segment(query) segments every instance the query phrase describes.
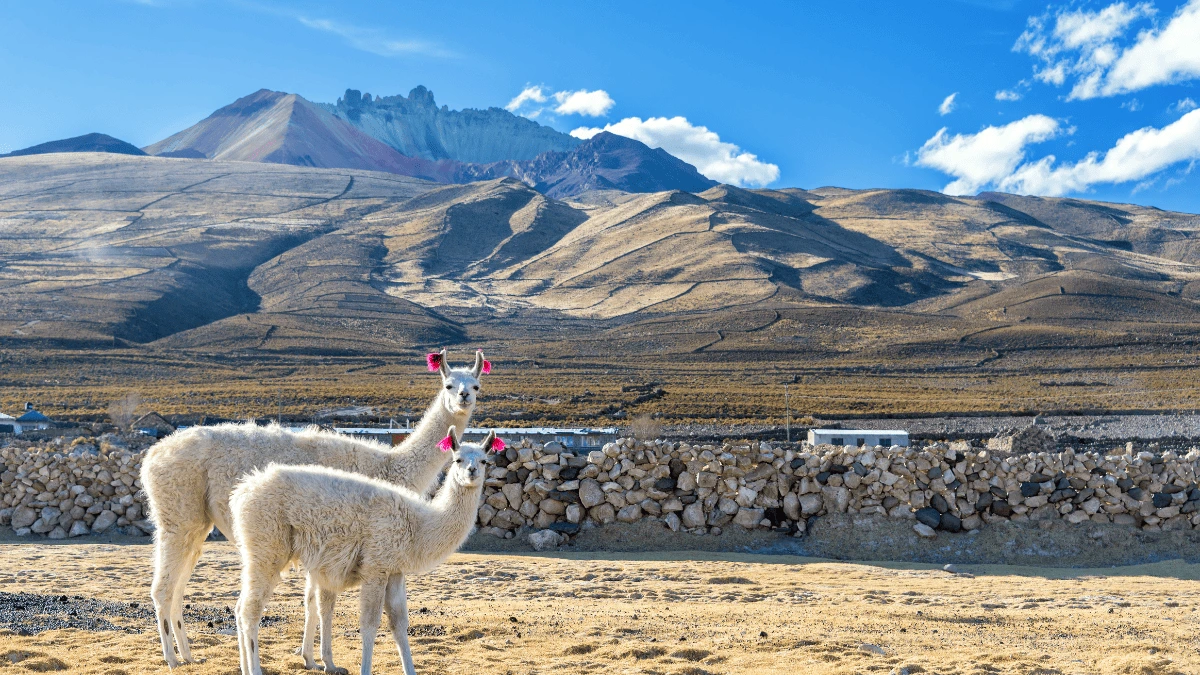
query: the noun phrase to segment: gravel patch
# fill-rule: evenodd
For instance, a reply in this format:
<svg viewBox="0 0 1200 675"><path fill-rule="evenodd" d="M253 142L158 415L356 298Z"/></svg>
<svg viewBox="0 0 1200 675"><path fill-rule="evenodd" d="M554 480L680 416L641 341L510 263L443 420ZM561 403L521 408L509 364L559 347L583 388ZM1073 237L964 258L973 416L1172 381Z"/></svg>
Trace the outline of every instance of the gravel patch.
<svg viewBox="0 0 1200 675"><path fill-rule="evenodd" d="M116 631L130 633L141 633L154 627L154 610L148 603L131 603L107 601L76 595L45 595L29 593L0 593L0 628L6 628L19 635L33 635L46 631L72 628L90 631ZM234 628L235 624L232 608L192 604L185 608L185 620L191 625L213 629ZM268 615L263 618L261 626L271 626L284 621L283 617Z"/></svg>

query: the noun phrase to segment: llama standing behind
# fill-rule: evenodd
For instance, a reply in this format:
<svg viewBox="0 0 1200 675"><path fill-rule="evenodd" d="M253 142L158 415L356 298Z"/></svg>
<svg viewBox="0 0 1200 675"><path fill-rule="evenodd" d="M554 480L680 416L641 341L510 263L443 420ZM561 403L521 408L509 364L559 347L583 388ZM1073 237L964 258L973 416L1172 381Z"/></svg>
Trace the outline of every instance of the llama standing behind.
<svg viewBox="0 0 1200 675"><path fill-rule="evenodd" d="M245 478L231 496L235 539L242 559L242 587L236 611L242 675L261 675L258 628L265 606L288 563L297 560L326 593L361 585L360 628L363 646L361 675L370 674L373 646L385 604L406 675L415 675L407 637L408 621L405 576L429 571L457 549L474 528L485 476L485 451L504 448L491 432L481 445L459 444L452 426L442 446L453 450L453 458L444 483L432 502L415 492L360 475L323 467L272 465ZM332 669L331 631L333 614L331 604L320 602L322 659Z"/></svg>
<svg viewBox="0 0 1200 675"><path fill-rule="evenodd" d="M436 446L447 428L465 429L475 406L480 387L480 375L490 371L490 365L478 351L474 367L450 370L443 351L428 355L429 368L440 373L443 387L412 433L398 448L311 429L295 433L276 426L261 427L251 424L228 424L209 427L193 427L172 435L150 448L142 465L141 480L148 499L155 532L154 574L151 588L163 655L170 668L193 660L182 620L183 590L201 554L203 543L215 524L225 534L235 536L228 498L240 478L271 463L334 467L402 485L425 495L432 487L449 457ZM313 601L321 592L320 586L308 583L304 654L306 667L314 667L312 642L316 609ZM172 648L172 640L178 648L178 659Z"/></svg>

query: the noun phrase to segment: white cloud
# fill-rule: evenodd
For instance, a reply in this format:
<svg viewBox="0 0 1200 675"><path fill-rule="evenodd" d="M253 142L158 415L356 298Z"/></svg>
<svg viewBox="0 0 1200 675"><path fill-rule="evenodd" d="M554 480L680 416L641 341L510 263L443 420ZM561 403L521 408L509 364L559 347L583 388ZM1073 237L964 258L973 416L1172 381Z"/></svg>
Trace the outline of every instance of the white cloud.
<svg viewBox="0 0 1200 675"><path fill-rule="evenodd" d="M336 35L343 38L354 48L384 57L391 57L407 55L420 55L442 57L450 57L455 55L435 44L421 40L406 40L393 38L374 28L362 27L326 19L316 19L294 14L292 18L307 27Z"/></svg>
<svg viewBox="0 0 1200 675"><path fill-rule="evenodd" d="M956 98L959 92L955 92L946 97L940 105L938 109L939 115L944 116L950 114L956 108Z"/></svg>
<svg viewBox="0 0 1200 675"><path fill-rule="evenodd" d="M586 90L549 92L543 85L525 85L527 86L504 107L509 111L532 119L544 113L563 115L570 115L574 114L595 117L605 116L616 103L605 90ZM544 105L552 99L554 103L549 106Z"/></svg>
<svg viewBox="0 0 1200 675"><path fill-rule="evenodd" d="M1034 69L1034 78L1057 87L1075 79L1067 99L1087 99L1125 94L1157 85L1181 82L1200 77L1200 0L1189 0L1162 26L1143 30L1127 39L1130 29L1135 22L1153 17L1157 13L1152 4L1146 2L1130 5L1120 1L1097 11L1078 9L1061 9L1030 18L1027 27L1013 47L1014 51L1028 53L1041 62Z"/></svg>
<svg viewBox="0 0 1200 675"><path fill-rule="evenodd" d="M1017 101L1022 98L1022 94L1014 89L1012 90L998 90L995 94L995 99L998 101L1005 101L1009 102L1013 101Z"/></svg>
<svg viewBox="0 0 1200 675"><path fill-rule="evenodd" d="M504 107L514 113L528 102L543 103L549 100L542 86L528 85Z"/></svg>
<svg viewBox="0 0 1200 675"><path fill-rule="evenodd" d="M554 109L557 114L577 114L595 117L604 116L616 103L605 90L589 91L585 89L572 92L562 91L554 93L554 99L559 105Z"/></svg>
<svg viewBox="0 0 1200 675"><path fill-rule="evenodd" d="M1129 110L1131 112L1136 112L1142 109L1144 107L1138 99L1134 98L1119 105L1120 108Z"/></svg>
<svg viewBox="0 0 1200 675"><path fill-rule="evenodd" d="M1043 115L1031 115L1003 126L989 126L977 133L948 135L946 127L941 129L918 150L916 165L936 169L957 178L942 190L949 194L975 194L986 186L995 184L1012 174L1024 159L1026 146L1053 138L1061 131L1059 121Z"/></svg>
<svg viewBox="0 0 1200 675"><path fill-rule="evenodd" d="M1117 58L1108 72L1101 93L1106 96L1139 90L1150 86L1184 81L1200 77L1200 0L1192 0L1180 9L1162 30L1145 31L1138 36L1136 43Z"/></svg>
<svg viewBox="0 0 1200 675"><path fill-rule="evenodd" d="M1187 97L1168 107L1168 112L1185 113L1194 110L1198 107L1200 107L1194 100L1189 97Z"/></svg>
<svg viewBox="0 0 1200 675"><path fill-rule="evenodd" d="M1147 127L1130 133L1119 139L1113 147L1102 154L1093 152L1079 162L1055 166L1055 157L1051 155L1035 162L1025 164L997 182L1001 190L1051 196L1083 191L1097 184L1113 184L1143 180L1177 163L1200 159L1200 110L1193 110L1173 123L1161 128Z"/></svg>
<svg viewBox="0 0 1200 675"><path fill-rule="evenodd" d="M692 125L685 117L653 117L643 120L637 117L626 118L602 128L579 127L571 132L572 137L589 139L603 130L640 141L651 147L660 148L694 166L702 174L711 179L735 185L757 187L766 185L778 179L780 170L777 165L760 161L754 154L741 150L737 145L722 141L716 133L703 126Z"/></svg>

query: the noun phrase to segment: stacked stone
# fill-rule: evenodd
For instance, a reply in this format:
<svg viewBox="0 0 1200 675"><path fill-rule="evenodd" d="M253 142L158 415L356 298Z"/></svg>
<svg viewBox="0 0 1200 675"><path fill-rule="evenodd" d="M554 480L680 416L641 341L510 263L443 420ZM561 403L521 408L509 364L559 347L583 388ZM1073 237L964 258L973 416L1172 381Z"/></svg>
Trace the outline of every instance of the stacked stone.
<svg viewBox="0 0 1200 675"><path fill-rule="evenodd" d="M1013 454L978 447L966 442L929 444L923 447L784 446L768 443L730 442L700 445L660 440L643 442L626 437L592 452L572 451L552 442L543 446L526 440L509 447L489 471L478 519L481 531L506 539L532 530L540 547L554 547L585 528L653 519L674 531L714 535L731 526L802 535L811 518L833 513L855 513L910 520L919 535L973 530L998 521L1063 519L1071 523L1115 523L1147 529L1190 529L1200 526L1200 450L1135 452L1130 445L1109 454L1052 449ZM131 440L107 435L38 445L15 440L0 448L0 526L11 525L19 535L38 534L58 538L110 531L139 536L152 531L138 479L144 450L129 445Z"/></svg>
<svg viewBox="0 0 1200 675"><path fill-rule="evenodd" d="M768 528L797 535L804 533L809 518L832 513L858 513L913 520L914 530L925 536L976 529L995 521L1063 519L1071 523L1118 523L1150 530L1200 527L1200 489L1197 485L1200 451L1103 455L1095 452L1043 451L1007 456L963 442L912 447L801 446L785 449L766 443L708 445L623 439L585 455L574 453L553 442L544 447L525 441L508 449L490 472L479 517L481 531L509 539L523 528L557 533L556 545L583 528L653 518L675 531L718 534L731 523L747 529Z"/></svg>
<svg viewBox="0 0 1200 675"><path fill-rule="evenodd" d="M109 532L143 537L153 531L153 526L146 518L145 497L138 480L143 452L133 448L122 438L107 434L98 438L79 437L70 442L60 439L41 445L16 440L0 449L0 526L11 526L18 536L43 535L56 539Z"/></svg>

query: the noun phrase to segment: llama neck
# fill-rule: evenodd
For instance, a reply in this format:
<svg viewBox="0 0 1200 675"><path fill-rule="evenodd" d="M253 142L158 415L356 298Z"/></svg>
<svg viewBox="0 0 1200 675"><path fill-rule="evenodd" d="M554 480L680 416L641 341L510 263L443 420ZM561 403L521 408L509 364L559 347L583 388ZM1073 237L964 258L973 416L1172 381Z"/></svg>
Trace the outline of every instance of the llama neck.
<svg viewBox="0 0 1200 675"><path fill-rule="evenodd" d="M422 543L415 550L426 551L431 559L443 559L458 549L474 527L482 490L482 482L468 486L448 477L431 503L435 516L417 534Z"/></svg>
<svg viewBox="0 0 1200 675"><path fill-rule="evenodd" d="M427 493L434 483L438 474L451 456L439 448L438 443L444 438L448 428L453 425L459 438L465 429L473 409L457 414L448 411L439 395L424 414L411 435L395 448L390 470L389 480L409 487L421 493Z"/></svg>

